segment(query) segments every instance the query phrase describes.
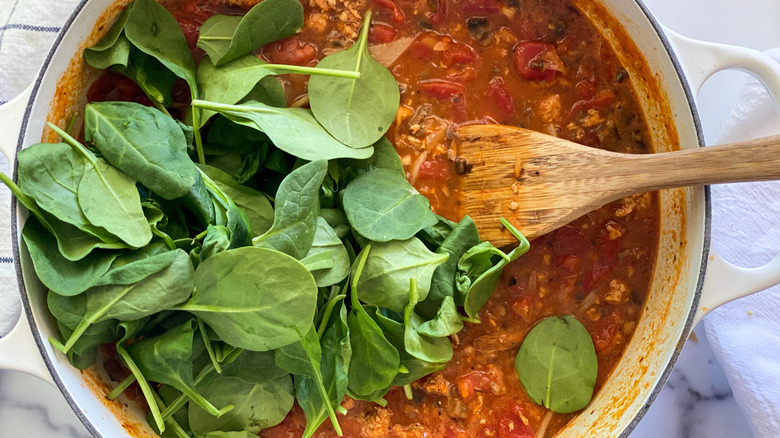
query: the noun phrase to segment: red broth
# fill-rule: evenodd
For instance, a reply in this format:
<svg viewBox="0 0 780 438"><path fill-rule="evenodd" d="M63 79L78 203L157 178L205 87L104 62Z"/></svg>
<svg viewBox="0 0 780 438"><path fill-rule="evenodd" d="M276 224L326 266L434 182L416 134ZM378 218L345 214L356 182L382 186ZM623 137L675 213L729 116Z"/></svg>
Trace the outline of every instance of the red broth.
<svg viewBox="0 0 780 438"><path fill-rule="evenodd" d="M452 220L460 220L457 174L467 170L457 158L453 140L459 126L472 123L499 123L526 127L594 147L629 153L652 153L647 128L627 74L608 45L590 22L565 0L303 0L307 15L302 33L258 50L258 55L271 62L313 66L324 56L352 45L364 13L371 7L373 14L370 44L402 44L407 49L389 66L401 88L401 104L395 122L387 135L400 155L410 181L429 199L436 212ZM531 438L545 427L544 436L552 436L577 414L553 414L530 400L518 381L513 361L524 335L544 316L572 314L586 326L594 341L599 364L596 390L602 386L627 346L644 306L658 243L659 211L657 194L645 194L617 201L533 242L530 251L506 268L497 289L480 314L482 324L467 324L463 331L452 337L455 354L446 369L414 383L412 401L397 387L387 394L387 407L345 398L346 416L339 416L345 437L474 437ZM176 16L198 61L205 55L195 45L200 25L214 13L242 14L248 7L227 6L223 0L162 1ZM90 88L89 100L119 99L143 102L143 95L135 85L108 72ZM301 437L305 424L304 414L296 406L282 424L259 433L264 438ZM283 77L290 104L306 94L306 76ZM327 420L314 436L336 436ZM175 99L185 103L190 98L183 86Z"/></svg>

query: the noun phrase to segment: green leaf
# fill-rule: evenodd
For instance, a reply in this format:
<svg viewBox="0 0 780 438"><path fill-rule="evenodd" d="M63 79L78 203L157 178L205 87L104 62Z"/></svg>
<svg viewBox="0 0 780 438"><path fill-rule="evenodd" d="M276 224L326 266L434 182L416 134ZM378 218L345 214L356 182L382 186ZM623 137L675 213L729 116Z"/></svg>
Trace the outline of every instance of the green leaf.
<svg viewBox="0 0 780 438"><path fill-rule="evenodd" d="M433 226L424 228L415 235L433 251L435 251L441 246L452 231L456 228L458 224L443 217L436 215L438 222Z"/></svg>
<svg viewBox="0 0 780 438"><path fill-rule="evenodd" d="M386 338L381 329L365 310L360 302L355 284L359 282L371 249L370 244L361 253L354 265L351 296L352 309L347 318L348 323L352 353L349 369L349 390L359 396L369 396L373 398L379 393L384 394L398 372L400 365L400 358L399 351Z"/></svg>
<svg viewBox="0 0 780 438"><path fill-rule="evenodd" d="M219 225L209 225L207 229L207 234L203 241L203 245L200 252L200 260L202 261L212 256L229 249L231 240L231 234L227 227Z"/></svg>
<svg viewBox="0 0 780 438"><path fill-rule="evenodd" d="M160 109L166 111L164 107L172 105L172 100L173 88L178 77L161 62L156 58L134 48L130 53L129 63L126 68L117 70L135 82L144 92L151 101Z"/></svg>
<svg viewBox="0 0 780 438"><path fill-rule="evenodd" d="M317 227L312 245L305 258L307 258L317 255L324 254L331 263L329 267L325 269L321 269L312 271L314 277L318 287L324 287L339 283L349 275L350 271L350 260L346 248L335 232L323 217L317 217Z"/></svg>
<svg viewBox="0 0 780 438"><path fill-rule="evenodd" d="M101 102L87 105L85 111L85 137L88 142L92 142L110 164L138 181L162 198L170 200L181 197L188 193L194 183L197 170L187 154L187 142L181 129L174 120L155 109L131 102Z"/></svg>
<svg viewBox="0 0 780 438"><path fill-rule="evenodd" d="M152 234L150 228L142 209L139 195L134 181L125 174L112 167L102 159L98 159L86 168L78 190L78 202L86 218L95 226L102 227L132 247L141 247L151 242Z"/></svg>
<svg viewBox="0 0 780 438"><path fill-rule="evenodd" d="M305 160L327 160L339 158L353 158L364 159L370 157L373 153L373 147L369 146L361 149L353 149L338 141L325 130L314 117L309 109L299 108L278 108L257 102L249 102L237 105L230 105L194 99L193 104L196 108L218 112L236 123L253 128L265 133L278 148L290 154Z"/></svg>
<svg viewBox="0 0 780 438"><path fill-rule="evenodd" d="M215 65L220 65L235 59L271 42L291 36L298 32L303 26L303 8L298 0L267 0L255 6L242 17L237 16L217 15L212 16L202 25L197 45L207 53Z"/></svg>
<svg viewBox="0 0 780 438"><path fill-rule="evenodd" d="M535 403L544 405L553 412L565 414L574 412L587 406L592 397L598 371L597 357L592 339L586 328L573 316L568 315L560 317L548 317L536 324L527 334L515 359L515 367L521 382L528 395Z"/></svg>
<svg viewBox="0 0 780 438"><path fill-rule="evenodd" d="M431 337L447 337L459 332L463 329L463 321L458 311L453 297L447 296L441 301L441 305L434 319L420 323L417 327L417 332L421 335Z"/></svg>
<svg viewBox="0 0 780 438"><path fill-rule="evenodd" d="M416 358L423 361L436 364L445 364L451 360L453 355L452 345L447 337L431 337L421 334L418 330L420 326L424 323L424 319L414 312L414 308L418 301L418 295L416 279L412 278L410 281L411 285L410 298L409 302L404 311L404 346L407 353Z"/></svg>
<svg viewBox="0 0 780 438"><path fill-rule="evenodd" d="M207 165L198 165L198 168L214 181L224 193L232 199L236 206L246 213L248 219L255 234L262 234L268 231L273 224L274 218L274 210L268 198L262 193L242 185L234 181L230 176L218 169Z"/></svg>
<svg viewBox="0 0 780 438"><path fill-rule="evenodd" d="M294 342L311 327L315 311L317 295L316 283L310 273L297 260L280 252L263 248L248 247L229 250L212 256L200 264L195 274L195 291L192 298L179 308L194 314L208 325L224 341L232 345L254 351L266 351L275 349Z"/></svg>
<svg viewBox="0 0 780 438"><path fill-rule="evenodd" d="M60 253L55 242L43 226L34 218L29 218L22 231L22 237L29 252L36 273L41 282L52 291L60 295L71 296L80 294L97 283L101 276L107 272L118 253L105 251L95 251L78 261L71 261L63 257Z"/></svg>
<svg viewBox="0 0 780 438"><path fill-rule="evenodd" d="M274 364L274 354L270 352L260 352L244 351L234 361L223 366L223 374L211 373L195 386L203 396L219 406L234 405L234 409L218 418L210 415L197 405L191 403L188 410L190 427L196 435L212 431L227 431L244 430L256 433L263 429L274 426L283 420L292 407L294 401L291 375Z"/></svg>
<svg viewBox="0 0 780 438"><path fill-rule="evenodd" d="M318 67L359 72L361 75L359 79L350 80L334 79L326 77L312 77L309 82L308 90L311 107L316 119L337 139L350 147L361 148L371 145L380 139L394 121L400 101L400 94L397 83L391 72L372 58L367 48L368 37L371 15L370 11L365 14L360 35L352 48L328 55L319 62Z"/></svg>
<svg viewBox="0 0 780 438"><path fill-rule="evenodd" d="M195 63L192 57L185 37L178 23L171 13L163 6L154 0L135 0L129 8L129 15L125 28L125 34L132 44L140 50L157 59L177 76L185 80L192 90L197 90ZM197 97L197 93L193 93L193 97Z"/></svg>
<svg viewBox="0 0 780 438"><path fill-rule="evenodd" d="M193 349L195 321L191 320L183 324L168 330L160 335L144 339L126 347L127 352L133 360L145 378L150 381L171 385L186 395L213 415L218 415L219 410L196 390L193 378Z"/></svg>
<svg viewBox="0 0 780 438"><path fill-rule="evenodd" d="M289 174L282 182L276 195L273 225L269 231L253 240L254 245L278 250L299 259L304 258L311 248L317 228L317 220L319 212L319 199L318 194L327 170L327 162L319 160L303 165Z"/></svg>
<svg viewBox="0 0 780 438"><path fill-rule="evenodd" d="M123 32L129 15L129 8L126 8L119 16L115 22L103 38L98 43L91 47L84 50L84 57L87 63L93 67L101 70L118 65L123 67L127 67L131 46L129 40L125 37Z"/></svg>
<svg viewBox="0 0 780 438"><path fill-rule="evenodd" d="M431 210L429 201L395 171L387 169L375 169L357 176L343 191L342 203L352 228L368 240L379 242L409 239L422 229L436 224L437 220Z"/></svg>
<svg viewBox="0 0 780 438"><path fill-rule="evenodd" d="M448 254L448 260L437 268L434 272L431 282L431 287L428 299L437 302L441 302L444 298L449 297L455 298L457 296L455 280L458 262L465 253L471 248L480 244L479 234L475 223L467 214L456 227L449 233L436 251L438 254Z"/></svg>
<svg viewBox="0 0 780 438"><path fill-rule="evenodd" d="M353 267L352 281L356 286L360 298L363 302L392 310L399 313L403 311L409 301L409 280L413 278L417 279L419 297L422 301L427 297L430 287L431 278L435 269L447 260L447 254L437 254L430 252L416 237L403 241L392 241L384 243L374 243L366 261L365 268L358 281L356 267Z"/></svg>

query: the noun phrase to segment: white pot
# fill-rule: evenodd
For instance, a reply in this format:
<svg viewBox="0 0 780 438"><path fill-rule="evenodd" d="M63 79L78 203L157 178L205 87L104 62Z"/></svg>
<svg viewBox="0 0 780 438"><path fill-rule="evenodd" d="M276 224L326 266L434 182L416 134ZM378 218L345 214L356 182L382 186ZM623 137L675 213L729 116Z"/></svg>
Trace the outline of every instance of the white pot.
<svg viewBox="0 0 780 438"><path fill-rule="evenodd" d="M762 268L744 269L731 265L710 249L710 205L708 187L688 188L661 192L662 220L658 259L646 308L626 352L604 386L588 407L560 433L560 437L612 437L628 435L664 384L694 324L708 311L731 300L780 283L780 257ZM658 150L703 147L703 139L693 97L705 80L718 70L737 68L753 73L765 82L776 98L780 97L780 67L768 57L754 50L690 40L663 28L639 1L615 0L575 0L612 44L638 88L638 94ZM55 384L87 428L97 437L154 437L140 411L104 399L106 385L94 371L81 372L72 367L61 353L53 350L46 338L56 335L56 329L45 303L45 289L35 277L28 255L19 246L21 225L27 216L15 201L12 208L12 229L18 281L23 303L23 316L12 332L0 341L0 368L25 371ZM118 10L114 0L84 0L78 6L60 32L33 86L23 94L0 108L0 148L10 161L22 147L39 142L57 90L57 84L73 59L80 60L81 51L104 11L111 6ZM635 60L633 44L647 61Z"/></svg>

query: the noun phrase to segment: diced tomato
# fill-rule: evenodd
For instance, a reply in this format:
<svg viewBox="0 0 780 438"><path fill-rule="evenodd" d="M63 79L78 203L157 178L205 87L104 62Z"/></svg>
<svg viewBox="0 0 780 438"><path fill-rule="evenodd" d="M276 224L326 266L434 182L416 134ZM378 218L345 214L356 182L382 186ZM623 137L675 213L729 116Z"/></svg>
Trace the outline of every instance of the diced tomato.
<svg viewBox="0 0 780 438"><path fill-rule="evenodd" d="M475 69L471 67L466 67L458 69L451 73L446 76L446 79L455 82L466 85L472 82L476 79L477 75Z"/></svg>
<svg viewBox="0 0 780 438"><path fill-rule="evenodd" d="M282 40L266 45L262 51L265 55L272 63L294 65L305 65L315 59L316 55L316 48L308 43L304 43L296 36L292 36Z"/></svg>
<svg viewBox="0 0 780 438"><path fill-rule="evenodd" d="M580 257L573 255L569 254L567 255L559 256L555 258L555 265L570 273L577 273L581 271L582 263Z"/></svg>
<svg viewBox="0 0 780 438"><path fill-rule="evenodd" d="M152 106L152 103L137 84L127 77L117 72L107 71L96 81L89 88L86 95L88 102L119 101L139 103L148 106Z"/></svg>
<svg viewBox="0 0 780 438"><path fill-rule="evenodd" d="M448 99L453 96L465 93L465 86L451 81L439 79L431 79L418 82L418 85L421 90L439 99Z"/></svg>
<svg viewBox="0 0 780 438"><path fill-rule="evenodd" d="M481 16L499 13L503 6L500 0L466 0L462 10L466 16Z"/></svg>
<svg viewBox="0 0 780 438"><path fill-rule="evenodd" d="M388 43L392 41L396 38L398 34L398 30L392 26L382 23L372 23L369 33L369 41L373 43Z"/></svg>
<svg viewBox="0 0 780 438"><path fill-rule="evenodd" d="M514 100L501 77L495 77L489 82L488 95L496 104L504 117L507 117L511 115L515 112L515 105Z"/></svg>
<svg viewBox="0 0 780 438"><path fill-rule="evenodd" d="M468 119L468 115L466 98L464 94L457 94L450 99L450 117L453 122L458 123L463 123ZM488 122L482 122L485 124Z"/></svg>
<svg viewBox="0 0 780 438"><path fill-rule="evenodd" d="M611 349L614 337L615 337L618 328L616 324L610 324L592 336L594 344L595 349L597 353L603 353Z"/></svg>
<svg viewBox="0 0 780 438"><path fill-rule="evenodd" d="M373 0L376 5L390 12L393 22L400 24L404 22L405 17L402 9L398 6L394 0Z"/></svg>
<svg viewBox="0 0 780 438"><path fill-rule="evenodd" d="M529 425L525 424L519 416L514 416L509 418L504 418L500 420L498 430L498 438L533 438L534 435Z"/></svg>
<svg viewBox="0 0 780 438"><path fill-rule="evenodd" d="M592 266L590 270L586 276L583 282L583 286L586 292L591 291L611 270L611 265L599 262L595 262Z"/></svg>
<svg viewBox="0 0 780 438"><path fill-rule="evenodd" d="M577 83L575 87L578 92L583 99L589 100L595 97L598 90L597 89L596 79L595 74Z"/></svg>
<svg viewBox="0 0 780 438"><path fill-rule="evenodd" d="M475 50L467 44L451 42L443 52L442 55L442 60L443 64L449 67L458 64L473 64L478 61L479 57Z"/></svg>
<svg viewBox="0 0 780 438"><path fill-rule="evenodd" d="M186 17L181 17L178 22L186 39L188 45L191 50L195 48L196 46L199 35L199 31L202 24L202 22Z"/></svg>
<svg viewBox="0 0 780 438"><path fill-rule="evenodd" d="M430 160L422 163L418 171L417 176L417 180L431 180L448 181L450 174L450 168L447 162L436 160Z"/></svg>
<svg viewBox="0 0 780 438"><path fill-rule="evenodd" d="M414 57L419 59L426 60L430 59L433 53L433 48L421 41L415 40L411 45L409 49L410 54Z"/></svg>
<svg viewBox="0 0 780 438"><path fill-rule="evenodd" d="M526 41L517 44L514 49L515 55L515 63L520 76L528 80L538 80L547 82L551 82L555 80L558 72L563 72L563 64L554 47L550 44L533 41Z"/></svg>
<svg viewBox="0 0 780 438"><path fill-rule="evenodd" d="M623 234L625 231L623 226L611 220L608 220L601 229L597 241L598 256L604 260L611 260L615 258L623 238ZM620 234L616 236L612 234Z"/></svg>
<svg viewBox="0 0 780 438"><path fill-rule="evenodd" d="M551 234L552 244L553 250L556 255L573 255L582 256L593 248L592 244L583 234L580 229L572 226L565 226L555 231Z"/></svg>
<svg viewBox="0 0 780 438"><path fill-rule="evenodd" d="M434 12L429 15L430 21L434 24L440 24L446 19L447 13L447 0L436 0L436 8Z"/></svg>
<svg viewBox="0 0 780 438"><path fill-rule="evenodd" d="M472 371L458 378L457 382L457 386L461 396L464 399L468 399L477 391L484 391L489 390L492 381L488 372L480 371Z"/></svg>
<svg viewBox="0 0 780 438"><path fill-rule="evenodd" d="M582 111L586 111L590 109L604 108L613 102L616 97L614 93L610 91L603 91L596 94L592 99L577 101L572 107L571 114L575 115Z"/></svg>

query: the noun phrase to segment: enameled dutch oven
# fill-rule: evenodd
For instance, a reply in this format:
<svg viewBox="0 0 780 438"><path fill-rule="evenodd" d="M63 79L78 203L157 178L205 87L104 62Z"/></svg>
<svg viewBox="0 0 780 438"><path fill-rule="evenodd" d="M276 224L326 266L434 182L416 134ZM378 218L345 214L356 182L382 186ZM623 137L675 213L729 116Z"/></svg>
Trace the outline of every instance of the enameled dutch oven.
<svg viewBox="0 0 780 438"><path fill-rule="evenodd" d="M707 186L661 192L662 215L659 251L646 308L626 351L610 378L588 407L560 433L559 437L615 437L628 435L663 386L694 324L708 311L726 302L780 283L780 257L762 268L744 269L731 265L710 249L710 201ZM578 6L602 32L633 79L658 152L704 146L694 98L702 83L715 72L732 68L746 70L761 79L778 99L780 95L780 65L754 50L694 41L675 34L659 24L639 0L576 0ZM17 202L12 203L12 231L18 283L23 303L23 316L12 332L0 341L0 368L25 371L55 384L87 428L97 437L154 437L141 412L131 404L108 402L103 396L108 386L99 365L81 373L70 365L63 354L53 350L46 338L57 333L45 303L45 290L34 275L30 260L18 237L27 214ZM82 91L95 74L86 68L81 59L82 50L100 39L126 0L84 0L79 4L59 34L32 88L0 108L0 148L10 161L21 148L48 138L44 128L46 120L63 125L69 110L84 104Z"/></svg>

